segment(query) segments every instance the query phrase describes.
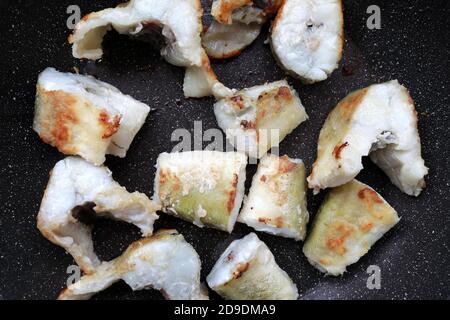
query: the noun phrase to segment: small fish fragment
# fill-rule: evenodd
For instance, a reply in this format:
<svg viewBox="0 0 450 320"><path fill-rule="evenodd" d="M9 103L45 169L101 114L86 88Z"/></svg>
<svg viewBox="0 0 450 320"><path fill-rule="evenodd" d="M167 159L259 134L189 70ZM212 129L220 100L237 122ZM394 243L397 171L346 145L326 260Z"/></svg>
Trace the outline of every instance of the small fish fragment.
<svg viewBox="0 0 450 320"><path fill-rule="evenodd" d="M268 247L253 232L241 239L233 241L230 245L220 257L207 277L208 286L226 299L233 300L296 300L298 296L297 288L286 272L281 269L276 262L273 255Z"/></svg>
<svg viewBox="0 0 450 320"><path fill-rule="evenodd" d="M312 229L309 234L304 246L303 251L310 263L322 272L335 276L343 274L348 266L356 262L369 251L374 244L379 239L399 221L396 211L372 188L356 180L352 180L344 185L334 188L330 191L315 218Z"/></svg>
<svg viewBox="0 0 450 320"><path fill-rule="evenodd" d="M344 38L343 25L343 13L341 0L284 0L278 12L271 29L270 44L275 57L280 66L292 75L297 77L307 84L325 80L337 68L342 55Z"/></svg>
<svg viewBox="0 0 450 320"><path fill-rule="evenodd" d="M227 138L236 150L247 153L251 158L260 158L266 154L269 149L276 146L301 123L309 118L295 90L288 84L286 80L282 80L237 91L233 96L222 99L214 104L214 112L219 126L225 133Z"/></svg>
<svg viewBox="0 0 450 320"><path fill-rule="evenodd" d="M417 124L418 120L413 101L406 88L399 84L397 80L392 80L384 83L372 85L352 93L343 99L329 114L320 132L317 153L317 157L308 180L309 186L317 192L322 189L341 185L353 179L363 168L362 157L369 155L372 161L378 165L389 177L392 183L405 193L409 195L418 196L425 185L424 176L429 172L421 155L421 147Z"/></svg>
<svg viewBox="0 0 450 320"><path fill-rule="evenodd" d="M242 0L214 0L212 6L211 13L214 19L202 37L202 43L209 57L217 59L223 59L233 57L239 55L243 49L253 42L258 36L261 30L262 25L272 16L273 16L281 5L282 0L260 0L256 1Z"/></svg>
<svg viewBox="0 0 450 320"><path fill-rule="evenodd" d="M235 152L203 151L192 151L177 153L161 153L157 160L157 170L154 185L154 194L153 199L162 206L162 211L192 222L200 227L204 225L229 232L233 230L242 201L244 193L244 185L246 177L245 171L248 158L243 154Z"/></svg>
<svg viewBox="0 0 450 320"><path fill-rule="evenodd" d="M253 0L214 0L212 4L211 11L211 15L219 22L225 24L233 24L233 14L236 10L240 9L245 8L253 4Z"/></svg>
<svg viewBox="0 0 450 320"><path fill-rule="evenodd" d="M95 60L100 59L103 54L102 45L103 37L109 30L114 29L120 34L128 35L139 40L144 40L156 45L167 62L176 66L185 67L190 73L194 73L197 77L186 75L184 82L184 92L186 97L199 97L213 94L220 99L224 92L228 95L231 91L218 81L210 65L208 57L201 44L202 20L202 8L199 0L132 0L114 8L110 8L88 14L77 24L73 33L68 40L73 46L73 56L77 58L83 58ZM195 81L199 81L203 85L208 84L207 89L203 86L197 87ZM200 73L197 69L202 69Z"/></svg>
<svg viewBox="0 0 450 320"><path fill-rule="evenodd" d="M141 239L131 244L121 256L109 262L104 262L96 268L92 274L82 276L80 280L72 284L61 292L58 298L60 300L87 300L97 293L109 287L117 281L122 280L130 286L132 290L153 289L159 290L167 300L208 300L207 292L200 282L201 262L197 253L193 247L185 241L184 237L175 230L160 230L150 237Z"/></svg>
<svg viewBox="0 0 450 320"><path fill-rule="evenodd" d="M238 218L238 222L242 222L257 230L297 240L304 240L306 233L306 226L309 219L309 215L306 204L306 178L305 167L301 159L292 159L285 155L281 157L273 155L267 155L260 160L256 174L253 178L251 187L248 196L244 201L244 205Z"/></svg>
<svg viewBox="0 0 450 320"><path fill-rule="evenodd" d="M152 234L154 221L158 218L156 211L160 208L150 200L145 194L137 192L130 193L123 187L113 180L111 171L103 166L96 166L78 157L68 157L56 163L50 174L50 178L45 191L37 218L37 226L41 233L49 240L55 244L62 247L70 254L85 273L91 273L101 263L94 251L90 225L95 216L103 216L131 223L138 227L144 236Z"/></svg>
<svg viewBox="0 0 450 320"><path fill-rule="evenodd" d="M98 166L105 161L105 154L111 154L124 158L136 134L142 126L150 110L149 106L134 99L130 96L123 94L116 88L104 82L97 80L93 77L76 74L58 72L53 68L46 68L38 77L33 128L43 141L55 147L61 152L68 155L78 155Z"/></svg>
<svg viewBox="0 0 450 320"><path fill-rule="evenodd" d="M246 24L237 22L229 25L216 22L218 21L213 21L202 37L202 43L209 57L216 59L224 59L237 56L241 53L243 49L252 43L257 38L260 33L261 25L257 23L252 23Z"/></svg>

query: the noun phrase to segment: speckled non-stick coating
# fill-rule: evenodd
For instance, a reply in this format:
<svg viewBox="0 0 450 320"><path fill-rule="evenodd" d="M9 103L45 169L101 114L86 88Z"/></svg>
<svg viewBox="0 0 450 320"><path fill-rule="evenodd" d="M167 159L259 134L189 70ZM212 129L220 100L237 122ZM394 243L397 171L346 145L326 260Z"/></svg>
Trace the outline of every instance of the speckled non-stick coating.
<svg viewBox="0 0 450 320"><path fill-rule="evenodd" d="M295 281L302 299L345 299L366 298L373 299L450 298L449 227L450 223L449 200L449 29L449 1L371 1L345 1L345 52L340 66L327 81L308 86L288 77L290 82L299 93L310 117L281 143L281 152L304 160L309 170L314 159L319 131L329 111L351 91L374 83L397 79L410 90L418 112L424 159L430 169L426 190L417 198L409 197L393 186L383 172L366 159L359 179L376 189L399 213L402 220L342 277L325 277L309 264L301 251L302 243L261 233L257 235L270 247L278 263ZM155 161L160 152L170 151L177 142L171 142L171 134L175 128L185 128L192 131L196 120L203 120L203 129L217 128L212 108L213 98L184 99L182 89L183 70L168 64L147 44L133 41L109 32L104 42L105 54L99 62L86 64L72 57L71 48L67 43L66 9L69 4L79 3L83 14L115 5L118 1L56 1L2 0L0 4L0 56L1 134L0 299L54 299L66 283L68 266L74 263L72 257L45 239L36 228L36 217L50 169L64 156L54 148L43 143L32 129L35 83L39 72L50 65L61 71L71 71L75 65L84 73L93 74L154 108L124 159L108 156L106 163L117 181L132 191L138 190L151 196ZM268 46L264 44L268 32L266 27L257 41L235 59L212 63L219 77L228 86L242 88L284 78L286 74L276 65ZM206 277L219 255L233 239L240 238L253 230L239 223L232 234L204 228L161 214L155 228L177 228L197 250L202 260L202 281ZM94 233L95 248L101 259L108 260L117 256L133 241L140 237L138 230L128 224L106 220L97 221ZM161 299L163 295L153 290L133 292L123 283L118 283L93 298L98 299ZM366 26L367 8L372 3L381 7L382 30L369 30ZM367 267L372 264L380 265L382 278L380 291L366 289ZM313 217L323 197L323 191L319 196L308 195L308 207ZM203 1L205 11L209 13L210 1ZM255 170L255 165L248 168L248 180ZM210 291L210 298L217 299L217 295ZM344 66L351 75L341 71Z"/></svg>

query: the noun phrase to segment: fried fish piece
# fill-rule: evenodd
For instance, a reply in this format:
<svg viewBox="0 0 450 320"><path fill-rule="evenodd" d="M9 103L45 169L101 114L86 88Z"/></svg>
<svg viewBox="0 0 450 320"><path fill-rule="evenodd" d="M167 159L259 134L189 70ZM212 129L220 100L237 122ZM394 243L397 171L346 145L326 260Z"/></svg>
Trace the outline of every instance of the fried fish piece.
<svg viewBox="0 0 450 320"><path fill-rule="evenodd" d="M298 298L298 293L297 288L286 272L281 269L276 262L273 255L267 246L253 232L241 239L233 241L220 257L207 277L207 282L210 287L224 298L232 300L294 300Z"/></svg>
<svg viewBox="0 0 450 320"><path fill-rule="evenodd" d="M232 232L243 198L246 175L245 170L247 162L247 157L241 153L233 152L205 151L192 151L177 153L161 153L157 160L157 170L155 178L153 199L162 206L163 211L191 222L199 226L205 225L228 232Z"/></svg>
<svg viewBox="0 0 450 320"><path fill-rule="evenodd" d="M257 23L252 22L247 24L238 22L229 25L220 23L214 20L202 37L202 43L209 57L216 59L224 59L238 56L242 51L245 48L253 42L257 38L260 33L262 25Z"/></svg>
<svg viewBox="0 0 450 320"><path fill-rule="evenodd" d="M309 118L295 90L288 84L286 80L282 80L237 91L233 96L217 101L214 106L214 111L219 127L226 133L226 137L235 148L239 151L244 152L253 158L260 158L265 155L267 151L278 144L301 123Z"/></svg>
<svg viewBox="0 0 450 320"><path fill-rule="evenodd" d="M155 204L144 194L138 192L130 193L123 187L113 180L111 172L105 166L96 166L78 157L68 157L56 163L51 173L41 204L37 218L37 226L42 234L53 243L62 247L70 254L85 273L90 273L101 263L94 251L89 222L96 216L104 216L134 224L139 228L144 236L152 234L154 221L159 217L155 212L160 207Z"/></svg>
<svg viewBox="0 0 450 320"><path fill-rule="evenodd" d="M121 256L109 262L104 262L96 268L92 274L85 275L79 280L62 291L59 296L58 300L86 300L120 280L125 281L133 290L152 289L159 290L167 300L207 300L208 296L200 282L200 276L201 262L195 249L185 241L184 237L175 230L160 230L150 237L141 239L131 244Z"/></svg>
<svg viewBox="0 0 450 320"><path fill-rule="evenodd" d="M213 0L211 13L214 19L202 37L202 43L208 55L213 58L218 59L223 59L233 57L239 55L243 49L253 42L258 36L261 30L262 25L275 13L281 5L282 0L258 0L254 1L246 0Z"/></svg>
<svg viewBox="0 0 450 320"><path fill-rule="evenodd" d="M363 169L361 158L368 155L389 177L392 183L408 195L418 196L425 185L424 177L428 171L421 156L421 147L417 124L417 114L413 101L406 88L399 84L397 80L393 80L384 83L372 85L352 93L343 99L329 114L321 130L318 143L317 157L308 180L309 186L317 192L321 189L338 186L352 180Z"/></svg>
<svg viewBox="0 0 450 320"><path fill-rule="evenodd" d="M270 40L271 47L275 57L280 66L292 75L297 77L306 83L311 83L324 80L337 68L342 55L344 39L342 5L341 0L284 0L272 25Z"/></svg>
<svg viewBox="0 0 450 320"><path fill-rule="evenodd" d="M305 167L301 159L292 159L285 155L281 157L273 155L265 155L260 162L256 173L253 178L251 187L237 221L247 224L257 230L297 240L303 240L306 234L306 226L309 219L309 215L306 204L306 180Z"/></svg>
<svg viewBox="0 0 450 320"><path fill-rule="evenodd" d="M326 198L315 218L313 226L303 247L303 251L311 264L321 271L334 276L343 274L348 266L358 261L375 243L379 239L399 221L397 213L377 192L367 185L355 180L353 180L345 184L332 189Z"/></svg>
<svg viewBox="0 0 450 320"><path fill-rule="evenodd" d="M103 53L101 46L105 34L112 28L120 34L130 35L141 40L147 39L161 47L161 54L166 61L176 66L187 67L184 82L184 92L186 97L200 97L214 94L217 98L232 92L218 81L216 76L210 65L208 57L201 44L202 20L202 8L199 0L132 0L127 3L120 5L115 8L110 8L88 14L77 24L73 33L69 38L69 43L73 44L73 56L77 58L85 58L95 60L101 58Z"/></svg>
<svg viewBox="0 0 450 320"><path fill-rule="evenodd" d="M123 94L116 88L104 82L97 80L90 76L59 72L52 68L47 68L40 74L38 79L33 127L43 141L55 147L61 152L68 155L78 155L98 166L105 161L105 154L112 154L124 158L136 134L142 126L150 110L149 106L134 99L130 96Z"/></svg>

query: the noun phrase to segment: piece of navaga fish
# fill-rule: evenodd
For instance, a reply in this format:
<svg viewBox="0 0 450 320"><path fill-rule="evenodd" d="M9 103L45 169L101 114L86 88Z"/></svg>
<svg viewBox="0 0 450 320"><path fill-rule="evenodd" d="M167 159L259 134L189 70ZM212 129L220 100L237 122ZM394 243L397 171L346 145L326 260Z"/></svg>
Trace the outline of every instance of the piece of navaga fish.
<svg viewBox="0 0 450 320"><path fill-rule="evenodd" d="M162 210L177 217L190 221L199 226L205 225L225 231L232 232L243 199L246 174L247 157L243 154L236 152L202 151L193 151L177 153L161 153L157 160L157 170L154 183L154 201L162 205Z"/></svg>
<svg viewBox="0 0 450 320"><path fill-rule="evenodd" d="M273 155L267 155L260 160L256 174L253 178L251 187L237 221L247 224L258 231L262 231L281 236L298 240L303 240L306 234L306 228L309 218L306 203L306 180L305 167L301 159L292 159L285 155L281 157Z"/></svg>
<svg viewBox="0 0 450 320"><path fill-rule="evenodd" d="M214 108L214 112L219 126L225 133L227 138L234 147L239 151L247 153L251 158L260 158L265 155L269 149L276 146L301 123L309 118L295 90L284 80L240 90L230 97L222 99L215 103Z"/></svg>
<svg viewBox="0 0 450 320"><path fill-rule="evenodd" d="M298 298L298 293L297 288L286 272L281 269L276 262L273 255L268 247L253 232L241 239L233 241L220 257L207 277L207 282L209 287L225 298L231 300L294 300Z"/></svg>
<svg viewBox="0 0 450 320"><path fill-rule="evenodd" d="M150 237L141 239L131 244L121 256L109 262L104 262L91 274L83 276L80 280L72 284L61 292L58 299L63 300L86 300L120 280L125 281L133 290L152 289L159 290L167 300L208 300L207 292L200 282L201 262L195 249L185 241L184 237L175 230L161 230Z"/></svg>
<svg viewBox="0 0 450 320"><path fill-rule="evenodd" d="M88 76L59 72L52 68L47 68L38 77L33 128L44 142L56 147L61 152L68 155L78 155L97 165L102 164L105 160L105 154L111 154L121 157L125 157L126 153L136 134L142 126L150 110L149 106L136 100L131 97L120 92L117 88Z"/></svg>
<svg viewBox="0 0 450 320"><path fill-rule="evenodd" d="M257 1L243 0L213 0L211 13L214 19L202 37L202 43L208 55L213 58L218 59L223 59L233 57L239 55L243 49L253 42L258 36L262 26L278 9L281 4L282 0L261 0Z"/></svg>
<svg viewBox="0 0 450 320"><path fill-rule="evenodd" d="M202 37L202 43L209 57L216 59L224 59L234 57L240 54L242 50L254 41L258 36L261 29L261 25L257 23L251 23L247 24L236 22L230 25L220 23L213 21Z"/></svg>
<svg viewBox="0 0 450 320"><path fill-rule="evenodd" d="M285 0L279 10L272 26L270 40L271 47L276 59L282 68L306 83L311 83L324 80L337 68L342 55L344 37L343 30L343 16L341 0Z"/></svg>
<svg viewBox="0 0 450 320"><path fill-rule="evenodd" d="M161 55L171 64L187 68L184 83L184 92L186 97L200 97L213 94L217 97L221 97L232 92L220 83L210 66L208 57L201 44L202 20L202 8L199 0L132 0L127 3L120 5L115 8L110 8L88 14L77 24L73 33L69 38L69 43L73 43L73 56L77 58L100 59L103 53L101 45L105 34L112 28L121 34L129 35L142 40L149 40L161 47Z"/></svg>
<svg viewBox="0 0 450 320"><path fill-rule="evenodd" d="M308 180L310 188L314 188L316 192L327 187L334 187L345 183L353 179L363 168L361 158L368 155L390 178L393 183L407 194L417 196L425 185L424 178L428 171L421 156L421 147L417 124L417 114L413 101L406 88L399 84L397 80L376 84L349 94L329 114L320 133L318 144L317 157Z"/></svg>
<svg viewBox="0 0 450 320"><path fill-rule="evenodd" d="M312 229L309 234L304 246L303 251L310 263L321 271L331 275L341 275L346 271L346 267L356 262L369 251L372 245L399 221L396 211L375 191L370 187L356 180L352 180L344 185L335 188L330 191L315 218Z"/></svg>
<svg viewBox="0 0 450 320"><path fill-rule="evenodd" d="M130 193L123 187L113 180L111 172L105 166L96 166L78 157L68 157L56 163L50 174L50 178L45 191L37 218L37 225L42 234L53 243L66 249L85 273L91 273L100 262L93 249L90 222L97 216L104 216L134 224L139 227L143 235L151 235L153 231L153 223L158 217L155 212L160 207L155 204L144 194L138 192Z"/></svg>

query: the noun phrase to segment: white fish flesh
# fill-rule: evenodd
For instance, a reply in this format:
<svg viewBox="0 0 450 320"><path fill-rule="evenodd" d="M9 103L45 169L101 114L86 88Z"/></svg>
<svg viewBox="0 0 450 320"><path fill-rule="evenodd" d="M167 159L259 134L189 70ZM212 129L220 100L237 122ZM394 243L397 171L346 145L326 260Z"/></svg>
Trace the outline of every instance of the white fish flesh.
<svg viewBox="0 0 450 320"><path fill-rule="evenodd" d="M397 79L380 84L375 84L350 94L341 101L329 114L321 130L318 143L317 157L308 180L309 186L317 192L322 189L341 185L353 179L363 168L361 158L368 155L389 177L393 184L408 195L418 196L425 185L424 177L428 172L421 155L421 147L417 124L418 120L413 101L406 88L399 84Z"/></svg>
<svg viewBox="0 0 450 320"><path fill-rule="evenodd" d="M294 300L298 298L298 293L297 288L286 272L281 269L276 262L273 255L267 246L253 232L241 239L233 241L220 257L207 277L207 282L209 287L225 298L231 300Z"/></svg>
<svg viewBox="0 0 450 320"><path fill-rule="evenodd" d="M281 67L307 84L324 80L337 68L342 55L344 38L343 29L343 16L341 0L285 0L278 12L271 29L270 44L276 59Z"/></svg>
<svg viewBox="0 0 450 320"><path fill-rule="evenodd" d="M134 224L139 228L144 236L152 234L154 221L158 218L156 211L160 208L150 200L145 194L137 192L131 193L114 181L110 172L105 166L95 166L79 157L68 157L56 163L51 173L41 204L37 218L37 225L42 234L53 243L62 247L70 254L85 273L90 273L101 263L94 252L90 226L87 222L96 216L104 216Z"/></svg>
<svg viewBox="0 0 450 320"><path fill-rule="evenodd" d="M236 92L233 96L222 99L215 103L214 108L214 112L219 126L225 133L227 138L234 147L240 152L244 152L253 158L260 158L265 155L267 151L278 144L301 123L308 118L305 110L296 92L285 80L273 82L249 88Z"/></svg>
<svg viewBox="0 0 450 320"><path fill-rule="evenodd" d="M149 106L136 100L129 96L122 93L116 88L104 82L97 80L92 77L75 74L59 72L52 68L47 68L38 76L37 89L33 127L43 141L55 147L61 152L68 155L78 155L98 166L105 161L105 154L112 154L124 158L136 134L143 125L150 110Z"/></svg>
<svg viewBox="0 0 450 320"><path fill-rule="evenodd" d="M159 290L167 300L208 300L208 294L200 282L200 275L201 263L197 253L193 247L185 241L184 237L175 230L161 230L150 237L139 240L131 244L121 256L109 262L104 262L91 274L85 275L79 280L61 292L58 299L63 300L86 300L120 280L126 282L133 290L152 289Z"/></svg>
<svg viewBox="0 0 450 320"><path fill-rule="evenodd" d="M303 163L300 159L292 159L287 156L266 155L259 162L257 171L253 178L251 187L248 195L244 201L244 205L238 217L238 221L246 224L259 231L269 232L268 233L298 240L303 240L306 234L306 226L309 219L309 215L306 204L306 178L305 167Z"/></svg>

